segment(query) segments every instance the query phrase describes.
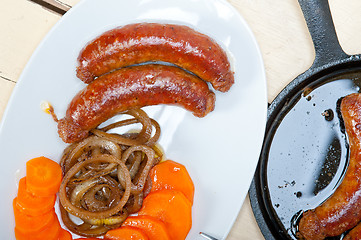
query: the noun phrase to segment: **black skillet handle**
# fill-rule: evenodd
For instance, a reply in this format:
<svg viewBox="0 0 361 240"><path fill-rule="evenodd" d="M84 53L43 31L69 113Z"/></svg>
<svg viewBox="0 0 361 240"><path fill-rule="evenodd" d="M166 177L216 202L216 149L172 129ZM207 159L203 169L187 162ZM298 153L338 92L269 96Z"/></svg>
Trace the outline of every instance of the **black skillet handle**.
<svg viewBox="0 0 361 240"><path fill-rule="evenodd" d="M342 49L339 43L333 22L328 2L328 0L298 0L300 6L302 10L310 33L312 38L315 50L315 59L313 64L311 68L316 68L324 66L333 62L342 60L348 57L348 56Z"/></svg>

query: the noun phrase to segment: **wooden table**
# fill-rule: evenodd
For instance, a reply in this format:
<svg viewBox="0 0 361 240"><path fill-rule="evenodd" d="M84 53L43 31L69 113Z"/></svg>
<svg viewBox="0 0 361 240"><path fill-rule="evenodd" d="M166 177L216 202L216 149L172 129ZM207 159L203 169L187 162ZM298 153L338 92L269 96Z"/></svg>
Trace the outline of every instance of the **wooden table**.
<svg viewBox="0 0 361 240"><path fill-rule="evenodd" d="M273 1L269 0L228 0L245 19L250 26L260 46L266 70L268 93L269 102L295 77L309 68L314 58L314 49L302 13L296 0ZM0 0L0 28L1 32L0 43L0 119L6 107L8 100L17 81L28 60L39 43L56 22L60 19L61 15L57 14L27 0ZM351 54L361 53L361 0L331 0L330 5L339 39L342 46L346 53ZM248 197L247 197L227 240L241 239L246 240L264 239L253 216ZM72 7L80 0L64 0L64 2Z"/></svg>

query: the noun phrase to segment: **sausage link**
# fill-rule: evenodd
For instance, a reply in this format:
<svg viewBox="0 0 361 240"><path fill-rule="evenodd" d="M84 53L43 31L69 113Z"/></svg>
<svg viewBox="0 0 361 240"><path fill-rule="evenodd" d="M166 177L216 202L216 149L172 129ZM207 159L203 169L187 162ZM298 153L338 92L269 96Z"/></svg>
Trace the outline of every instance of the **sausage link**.
<svg viewBox="0 0 361 240"><path fill-rule="evenodd" d="M300 221L299 226L299 231L304 238L314 240L323 239L330 236L336 236L341 234L347 230L353 228L361 219L361 94L349 94L342 99L340 108L348 138L350 151L349 164L343 180L332 196L319 206L312 210L306 211Z"/></svg>
<svg viewBox="0 0 361 240"><path fill-rule="evenodd" d="M215 89L223 92L228 91L234 82L234 77L226 53L213 39L186 26L179 25L152 23L137 23L123 26L106 32L101 35L86 45L82 50L78 58L77 76L86 83L90 83L95 78L116 69L123 67L145 62L156 61L169 62L185 69L197 75L204 80L210 82Z"/></svg>
<svg viewBox="0 0 361 240"><path fill-rule="evenodd" d="M119 113L131 108L162 104L172 104L181 106L190 111L197 117L203 117L214 109L215 99L215 95L209 88L206 82L195 76L177 67L151 64L147 64L119 69L103 76L94 81L76 95L69 105L65 117L58 121L58 132L63 141L69 143L78 141L89 135L89 131L108 119Z"/></svg>
<svg viewBox="0 0 361 240"><path fill-rule="evenodd" d="M350 231L342 240L360 240L361 238L361 225L360 223Z"/></svg>

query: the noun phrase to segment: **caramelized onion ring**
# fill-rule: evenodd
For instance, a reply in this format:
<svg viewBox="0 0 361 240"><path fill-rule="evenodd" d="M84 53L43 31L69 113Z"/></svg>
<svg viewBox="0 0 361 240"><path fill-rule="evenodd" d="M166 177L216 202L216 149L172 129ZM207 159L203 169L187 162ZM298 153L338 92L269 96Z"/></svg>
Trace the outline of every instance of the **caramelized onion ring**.
<svg viewBox="0 0 361 240"><path fill-rule="evenodd" d="M85 222L83 222L79 224L74 223L71 219L69 215L69 214L60 203L59 205L60 209L61 216L64 224L70 231L76 234L87 237L95 237L103 235L110 229L116 228L120 227L121 223L115 224L110 226L106 225L105 226L95 225ZM123 218L125 219L129 215L125 214L124 214Z"/></svg>
<svg viewBox="0 0 361 240"><path fill-rule="evenodd" d="M133 152L138 151L145 153L146 157L146 163L142 168L141 172L136 175L138 175L136 181L136 183L131 182L131 193L134 194L140 194L143 190L147 176L148 176L150 170L153 166L154 158L155 154L153 149L147 146L143 145L139 146L134 146L130 147L123 153L121 161L126 164L128 158ZM121 182L124 179L120 179Z"/></svg>
<svg viewBox="0 0 361 240"><path fill-rule="evenodd" d="M66 173L60 186L59 195L59 199L65 210L73 215L82 219L93 219L106 218L116 214L116 213L120 212L126 203L130 195L131 185L131 180L129 172L124 163L114 157L110 155L103 155L101 159L97 158L88 159L87 161L79 162L76 164ZM84 165L88 163L103 161L111 163L118 163L118 177L121 177L122 181L122 185L125 189L123 195L118 204L114 207L105 211L97 212L90 212L76 206L74 206L67 196L67 184L75 174L79 172Z"/></svg>
<svg viewBox="0 0 361 240"><path fill-rule="evenodd" d="M140 194L132 195L130 197L126 205L125 204L125 208L129 214L135 213L139 211L141 209L145 193L144 195L142 191Z"/></svg>
<svg viewBox="0 0 361 240"><path fill-rule="evenodd" d="M123 113L131 115L136 118L137 122L139 122L142 124L142 128L138 135L137 135L136 139L131 139L120 135L110 134L98 129L94 129L90 131L97 136L102 137L118 144L126 145L127 146L140 145L144 144L151 138L152 130L152 123L150 119L144 111L140 109L133 109L125 112ZM106 128L106 129L110 129L116 126L118 126L117 124L113 124L111 128L107 127ZM120 121L119 126L124 126L123 123L125 122L121 122ZM133 123L133 121L129 121L126 123Z"/></svg>
<svg viewBox="0 0 361 240"><path fill-rule="evenodd" d="M101 148L107 150L110 154L115 156L116 158L120 158L121 156L121 150L120 146L111 141L104 139L99 138L96 136L90 136L82 141L75 145L71 144L72 148L68 150L67 155L63 154L63 156L60 162L60 164L63 168L63 172L66 173L77 161L81 161L79 158L90 149L99 148Z"/></svg>
<svg viewBox="0 0 361 240"><path fill-rule="evenodd" d="M144 196L150 191L149 171L164 155L157 143L161 133L159 124L154 120L148 117L144 111L137 108L123 112L134 117L111 124L102 128L92 130L93 135L79 142L69 145L64 151L60 162L64 176L59 192L62 220L69 230L76 234L88 237L94 237L103 235L110 229L119 227L129 214L139 211L142 206ZM143 128L138 132L118 134L106 132L113 129L140 123ZM79 222L74 221L75 217L79 218Z"/></svg>

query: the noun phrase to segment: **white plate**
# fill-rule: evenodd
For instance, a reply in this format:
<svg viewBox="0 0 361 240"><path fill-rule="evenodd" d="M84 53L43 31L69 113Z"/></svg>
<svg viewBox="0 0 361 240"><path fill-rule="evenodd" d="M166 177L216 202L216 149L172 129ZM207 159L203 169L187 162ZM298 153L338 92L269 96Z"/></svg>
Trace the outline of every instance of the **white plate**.
<svg viewBox="0 0 361 240"><path fill-rule="evenodd" d="M40 103L45 100L51 103L59 117L64 116L67 105L75 94L85 86L75 75L76 59L81 48L94 37L111 28L133 22L160 22L185 24L212 37L226 49L230 56L235 73L235 84L228 93L216 93L217 100L215 110L204 118L199 119L179 107L157 106L144 108L150 115L160 122L162 129L161 144L165 149L167 157L185 165L194 181L196 190L193 211L193 225L187 239L204 239L198 235L201 230L220 239L226 238L237 216L246 195L257 164L262 143L266 120L266 110L267 106L265 72L259 49L249 28L243 19L230 4L222 0L141 0L137 1L115 0L85 0L74 7L60 20L38 47L23 72L16 86L3 118L0 133L0 151L1 155L0 190L2 194L0 202L0 239L14 239L14 220L12 208L12 200L16 195L18 179L25 175L25 162L31 158L43 155L58 161L65 146L58 136L56 126L52 119L40 109Z"/></svg>

